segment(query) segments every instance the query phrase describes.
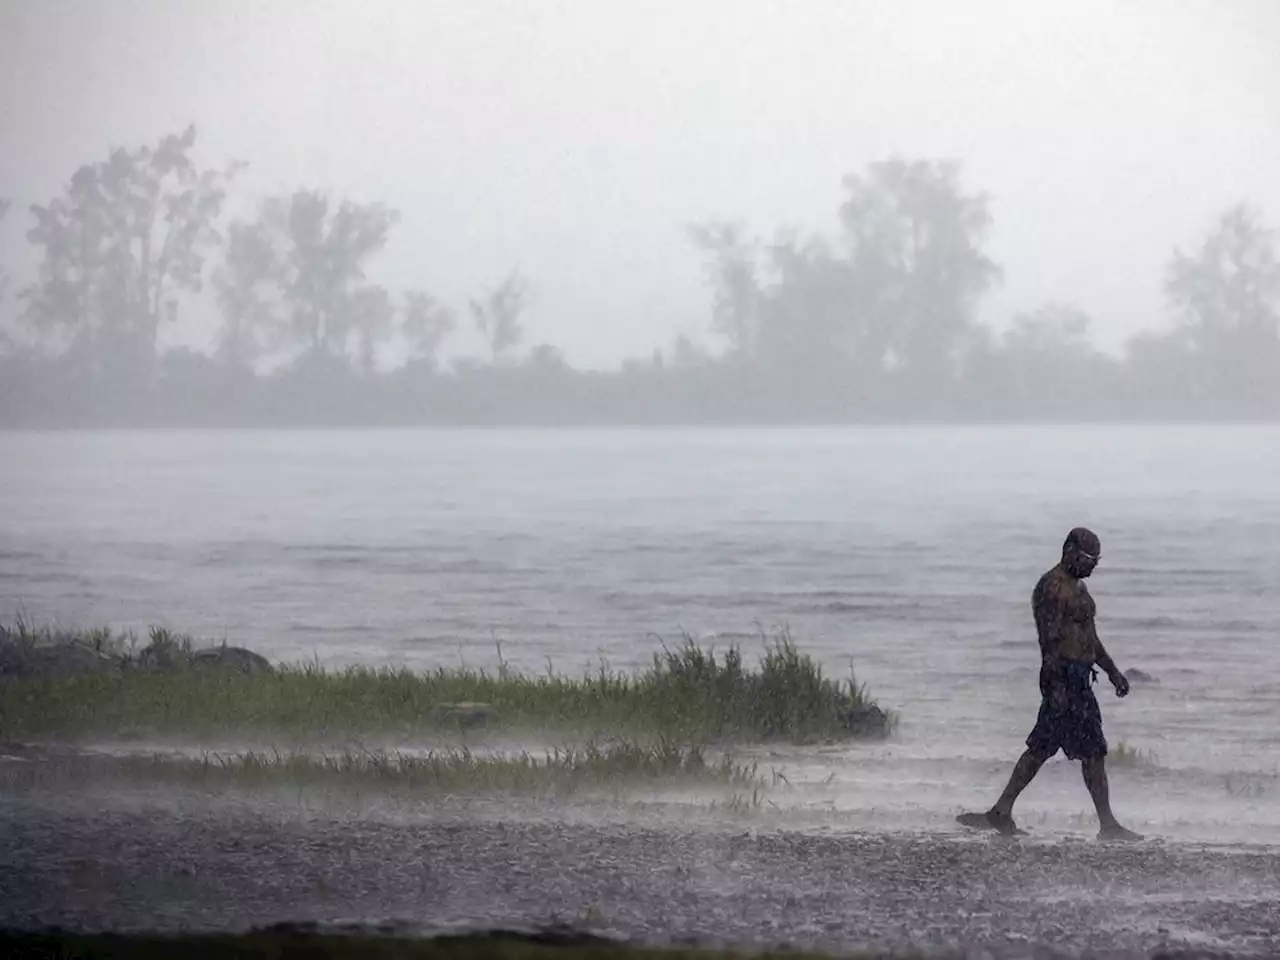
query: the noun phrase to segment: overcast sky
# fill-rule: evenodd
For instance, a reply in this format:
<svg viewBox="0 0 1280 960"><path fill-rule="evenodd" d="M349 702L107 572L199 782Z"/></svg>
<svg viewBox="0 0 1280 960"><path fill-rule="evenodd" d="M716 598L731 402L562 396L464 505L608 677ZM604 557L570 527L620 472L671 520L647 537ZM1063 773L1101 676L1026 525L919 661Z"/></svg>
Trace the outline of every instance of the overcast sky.
<svg viewBox="0 0 1280 960"><path fill-rule="evenodd" d="M981 314L993 324L1047 300L1071 301L1091 314L1104 347L1164 322L1161 273L1174 245L1195 242L1225 205L1249 198L1280 228L1280 1L1124 0L1067 3L894 0L664 0L323 2L319 0L0 0L0 195L16 200L0 245L21 281L31 264L21 241L27 204L55 196L78 165L197 123L202 162L250 161L244 184L252 198L312 185L360 200L386 200L404 216L378 272L393 287L425 286L454 304L518 266L535 286L532 335L561 345L571 362L602 366L705 330L709 307L700 258L683 234L684 223L735 216L766 234L782 224L833 230L843 174L890 155L962 160L967 186L991 192L995 222L989 248L1006 277Z"/></svg>

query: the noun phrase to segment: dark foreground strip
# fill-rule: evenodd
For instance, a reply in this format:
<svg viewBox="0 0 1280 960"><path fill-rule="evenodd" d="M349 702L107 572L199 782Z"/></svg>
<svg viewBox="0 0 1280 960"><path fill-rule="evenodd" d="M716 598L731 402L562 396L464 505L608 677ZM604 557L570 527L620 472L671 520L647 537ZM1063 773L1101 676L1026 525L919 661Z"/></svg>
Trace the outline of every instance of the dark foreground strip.
<svg viewBox="0 0 1280 960"><path fill-rule="evenodd" d="M572 929L548 929L529 932L494 931L423 938L366 928L323 932L287 924L242 934L86 934L55 931L25 932L0 930L0 956L7 958L41 958L45 960L115 960L119 958L146 960L248 958L287 960L294 958L385 960L546 960L571 956L578 960L725 960L766 955L781 960L812 960L822 955L795 951L749 951L651 947L631 944Z"/></svg>
<svg viewBox="0 0 1280 960"><path fill-rule="evenodd" d="M644 946L568 928L554 928L527 932L502 930L430 937L410 936L370 927L333 928L321 933L314 925L281 924L241 934L130 934L0 930L0 957L48 960L162 960L247 960L252 957L267 960L460 960L604 960L734 960L756 958L775 960L856 960L872 956L864 953L827 954L800 950ZM1150 960L1230 960L1232 954L1196 951L1160 952L1149 954ZM893 955L901 960L930 956L913 952Z"/></svg>

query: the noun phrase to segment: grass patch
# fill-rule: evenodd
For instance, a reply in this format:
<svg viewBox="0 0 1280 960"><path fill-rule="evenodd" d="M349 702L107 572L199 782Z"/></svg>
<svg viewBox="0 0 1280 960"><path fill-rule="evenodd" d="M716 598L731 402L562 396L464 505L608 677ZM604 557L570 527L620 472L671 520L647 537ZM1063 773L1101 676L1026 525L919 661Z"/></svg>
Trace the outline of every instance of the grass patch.
<svg viewBox="0 0 1280 960"><path fill-rule="evenodd" d="M702 748L663 741L650 744L623 742L551 749L541 758L524 751L515 755L475 754L464 748L416 755L396 752L349 750L337 754L261 752L207 753L195 758L158 754L114 755L54 752L0 765L0 784L12 789L72 782L82 783L125 782L137 784L171 784L200 787L345 786L477 794L568 794L604 788L617 789L638 785L710 785L752 789L762 786L755 764L739 764L728 755L710 761Z"/></svg>
<svg viewBox="0 0 1280 960"><path fill-rule="evenodd" d="M1110 765L1125 767L1153 767L1158 766L1158 759L1154 752L1134 747L1121 740L1116 746L1108 750L1107 761Z"/></svg>
<svg viewBox="0 0 1280 960"><path fill-rule="evenodd" d="M77 675L34 676L0 681L0 737L44 736L103 737L183 735L208 736L279 734L312 739L348 735L405 737L459 727L458 715L446 709L449 704L478 703L484 725L498 729L583 734L645 734L708 742L722 740L809 742L885 734L894 718L873 703L852 676L842 683L826 677L814 659L798 651L787 631L762 640L763 656L755 670L746 667L740 648L732 645L721 654L698 647L686 634L680 647L655 654L649 668L627 674L601 667L574 678L553 671L529 675L515 671L499 656L498 668L442 667L424 673L402 668L355 666L330 672L313 663L279 665L266 672L145 666L161 661L148 646L138 655L129 638L98 631L53 638L111 660L111 667L87 669ZM48 646L52 640L0 629L0 648ZM165 633L158 638L165 650L190 648L188 639Z"/></svg>

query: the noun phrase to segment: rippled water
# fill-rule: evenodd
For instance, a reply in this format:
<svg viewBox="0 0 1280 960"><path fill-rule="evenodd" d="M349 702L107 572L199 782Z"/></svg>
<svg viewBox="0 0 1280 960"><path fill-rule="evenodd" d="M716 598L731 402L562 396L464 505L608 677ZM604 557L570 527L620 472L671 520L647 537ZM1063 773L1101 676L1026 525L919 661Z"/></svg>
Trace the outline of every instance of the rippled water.
<svg viewBox="0 0 1280 960"><path fill-rule="evenodd" d="M775 757L815 789L804 799L899 827L947 822L960 806L986 805L999 789L1035 716L1037 655L1028 595L1072 525L1089 524L1103 539L1104 559L1092 582L1103 640L1122 667L1139 667L1158 678L1121 702L1099 687L1109 739L1153 753L1155 764L1113 773L1116 810L1140 828L1198 838L1234 837L1280 843L1280 429L1272 427L1120 427L574 431L164 432L0 434L0 615L73 626L159 624L256 648L274 659L427 665L496 662L495 638L509 662L532 669L641 666L680 630L757 649L756 631L787 624L800 646L841 676L851 667L880 701L902 712L902 727L888 744ZM1074 766L1056 760L1019 803L1027 825L1078 831L1088 803Z"/></svg>

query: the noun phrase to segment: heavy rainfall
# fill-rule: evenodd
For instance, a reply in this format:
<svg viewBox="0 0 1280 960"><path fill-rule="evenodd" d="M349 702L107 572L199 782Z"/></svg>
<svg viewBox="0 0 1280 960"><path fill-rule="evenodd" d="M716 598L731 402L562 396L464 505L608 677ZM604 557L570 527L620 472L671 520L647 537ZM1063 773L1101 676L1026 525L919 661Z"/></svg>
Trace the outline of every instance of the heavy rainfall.
<svg viewBox="0 0 1280 960"><path fill-rule="evenodd" d="M764 2L347 2L0 0L0 951L7 955L500 957L580 953L704 958L752 952L943 957L1280 956L1280 314L1280 8L1268 3Z"/></svg>

